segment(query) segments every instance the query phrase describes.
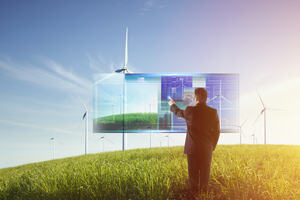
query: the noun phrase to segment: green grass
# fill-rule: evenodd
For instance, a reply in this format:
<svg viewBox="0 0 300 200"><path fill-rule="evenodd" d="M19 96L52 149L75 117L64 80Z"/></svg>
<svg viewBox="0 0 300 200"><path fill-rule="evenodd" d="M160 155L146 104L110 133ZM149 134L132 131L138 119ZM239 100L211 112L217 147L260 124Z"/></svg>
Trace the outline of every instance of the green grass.
<svg viewBox="0 0 300 200"><path fill-rule="evenodd" d="M125 114L124 115L124 125L126 130L143 129L156 129L157 127L158 114L156 113L127 113ZM122 130L123 128L123 114L117 114L115 115L111 115L94 119L94 124L95 128L94 132L100 132L104 130Z"/></svg>
<svg viewBox="0 0 300 200"><path fill-rule="evenodd" d="M187 168L186 157L183 153L183 147L173 147L171 148L163 148L141 149L88 155L31 164L0 170L0 199L127 199L187 199ZM231 146L218 146L214 153L208 194L198 194L199 199L300 199L300 146L254 145L233 145Z"/></svg>

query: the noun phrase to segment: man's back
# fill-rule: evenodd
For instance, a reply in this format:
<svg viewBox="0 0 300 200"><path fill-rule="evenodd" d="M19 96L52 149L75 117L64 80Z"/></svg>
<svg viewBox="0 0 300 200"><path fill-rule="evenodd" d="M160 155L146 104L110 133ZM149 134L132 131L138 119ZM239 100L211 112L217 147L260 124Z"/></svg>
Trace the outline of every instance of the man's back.
<svg viewBox="0 0 300 200"><path fill-rule="evenodd" d="M220 132L219 125L219 120L216 109L210 107L205 104L199 104L199 103L195 106L189 106L183 111L175 105L172 106L171 109L175 114L181 117L185 118L187 125L187 133L186 137L184 153L187 154L194 154L200 151L204 148L210 148L214 149L217 143L219 136Z"/></svg>

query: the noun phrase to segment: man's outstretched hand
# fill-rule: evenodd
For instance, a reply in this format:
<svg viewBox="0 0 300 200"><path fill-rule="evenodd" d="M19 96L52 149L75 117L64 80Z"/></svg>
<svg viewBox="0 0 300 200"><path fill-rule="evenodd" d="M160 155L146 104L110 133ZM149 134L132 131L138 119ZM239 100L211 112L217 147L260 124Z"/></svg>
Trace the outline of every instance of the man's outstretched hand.
<svg viewBox="0 0 300 200"><path fill-rule="evenodd" d="M175 104L175 102L171 97L168 103L170 106L174 104Z"/></svg>

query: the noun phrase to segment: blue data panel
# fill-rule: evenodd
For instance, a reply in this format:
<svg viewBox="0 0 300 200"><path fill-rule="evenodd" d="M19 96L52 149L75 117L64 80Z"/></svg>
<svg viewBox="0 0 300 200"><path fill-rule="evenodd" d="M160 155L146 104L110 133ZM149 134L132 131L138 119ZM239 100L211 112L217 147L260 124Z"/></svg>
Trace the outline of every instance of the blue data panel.
<svg viewBox="0 0 300 200"><path fill-rule="evenodd" d="M95 81L94 94L94 127L93 129L95 133L110 133L131 132L135 133L150 132L186 132L186 124L184 119L176 116L170 111L170 107L167 102L172 98L181 109L185 109L186 107L195 105L194 90L199 87L206 88L208 95L207 104L212 107L218 110L222 132L236 132L239 121L239 112L238 108L239 104L239 78L238 74L124 74L103 74Z"/></svg>

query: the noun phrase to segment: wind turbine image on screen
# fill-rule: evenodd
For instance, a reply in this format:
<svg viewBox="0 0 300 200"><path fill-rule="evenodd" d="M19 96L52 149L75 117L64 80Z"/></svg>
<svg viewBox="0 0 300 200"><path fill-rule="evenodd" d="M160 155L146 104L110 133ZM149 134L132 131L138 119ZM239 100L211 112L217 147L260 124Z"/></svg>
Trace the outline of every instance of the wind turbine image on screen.
<svg viewBox="0 0 300 200"><path fill-rule="evenodd" d="M124 131L127 133L141 133L146 132L153 133L157 132L176 133L186 133L186 123L184 119L176 116L171 112L168 103L170 98L174 99L178 107L184 109L188 106L193 106L196 104L194 96L194 90L199 87L206 88L208 94L207 105L217 109L220 121L221 132L238 132L237 128L239 124L239 78L238 74L182 74L178 73L174 74L153 74L139 73L117 74L99 74L95 81L94 88L94 111L93 131L96 133L120 133ZM125 90L121 90L124 86Z"/></svg>

